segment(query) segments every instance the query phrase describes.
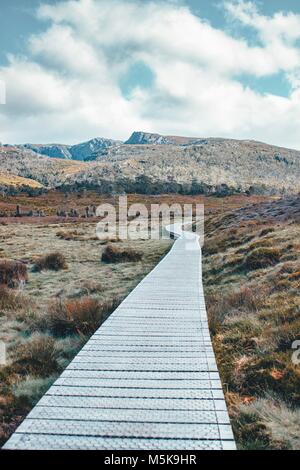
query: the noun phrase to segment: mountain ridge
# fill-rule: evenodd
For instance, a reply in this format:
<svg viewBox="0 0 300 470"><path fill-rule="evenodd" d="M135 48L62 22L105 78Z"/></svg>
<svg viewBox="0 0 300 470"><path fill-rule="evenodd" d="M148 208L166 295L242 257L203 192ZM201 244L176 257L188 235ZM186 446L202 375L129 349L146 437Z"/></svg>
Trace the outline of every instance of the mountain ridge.
<svg viewBox="0 0 300 470"><path fill-rule="evenodd" d="M158 134L138 132L132 134L133 140L140 143L132 144L106 139L102 142L94 138L87 143L77 144L81 153L80 144L84 147L87 154L92 151L84 161L65 158L55 158L42 155L25 146L0 146L0 171L35 180L47 188L60 188L67 191L82 188L92 188L105 193L113 192L162 193L174 192L185 194L227 194L240 193L269 194L300 193L300 151L274 146L251 140L240 140L217 138L195 138L173 137L173 143L166 143L167 138Z"/></svg>
<svg viewBox="0 0 300 470"><path fill-rule="evenodd" d="M70 160L74 160L83 161L91 157L94 152L100 151L109 147L123 143L120 141L99 137L73 145L59 144L55 143L51 144L34 144L28 143L15 146L19 148L24 148L32 151L38 154L47 156L53 158L58 158Z"/></svg>

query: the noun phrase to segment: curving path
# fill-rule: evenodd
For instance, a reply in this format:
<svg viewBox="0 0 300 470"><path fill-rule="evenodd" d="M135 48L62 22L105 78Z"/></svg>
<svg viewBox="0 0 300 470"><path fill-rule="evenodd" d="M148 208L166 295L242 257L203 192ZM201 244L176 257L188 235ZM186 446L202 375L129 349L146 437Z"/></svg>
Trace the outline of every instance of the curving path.
<svg viewBox="0 0 300 470"><path fill-rule="evenodd" d="M167 228L177 239L168 255L158 264L130 294L93 336L31 412L6 444L4 449L56 449L159 450L236 449L209 333L202 284L201 251L197 235L182 231L179 225Z"/></svg>

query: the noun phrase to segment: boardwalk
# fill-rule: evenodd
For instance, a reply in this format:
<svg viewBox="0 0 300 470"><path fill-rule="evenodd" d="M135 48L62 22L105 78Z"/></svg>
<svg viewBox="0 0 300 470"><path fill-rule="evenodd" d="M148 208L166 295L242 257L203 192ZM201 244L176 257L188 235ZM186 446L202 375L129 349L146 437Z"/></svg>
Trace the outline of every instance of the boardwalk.
<svg viewBox="0 0 300 470"><path fill-rule="evenodd" d="M125 300L92 337L20 426L3 448L10 449L56 449L157 450L236 449L209 334L201 277L201 251L196 234L185 233L176 240L170 252ZM176 228L177 236L181 231Z"/></svg>

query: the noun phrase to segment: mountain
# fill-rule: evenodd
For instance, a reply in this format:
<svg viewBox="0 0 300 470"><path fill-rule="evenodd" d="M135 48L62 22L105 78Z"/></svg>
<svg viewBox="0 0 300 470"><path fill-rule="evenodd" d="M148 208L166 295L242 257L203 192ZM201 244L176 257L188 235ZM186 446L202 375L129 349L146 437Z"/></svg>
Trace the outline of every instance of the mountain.
<svg viewBox="0 0 300 470"><path fill-rule="evenodd" d="M92 159L95 152L100 152L105 149L112 146L120 144L122 142L110 139L100 138L95 138L85 142L74 145L54 144L49 144L45 145L41 144L27 144L16 146L22 148L33 151L33 152L53 158L57 158L73 160L83 161L87 159Z"/></svg>
<svg viewBox="0 0 300 470"><path fill-rule="evenodd" d="M66 145L56 144L50 144L46 145L38 144L28 144L30 143L18 146L19 148L23 148L29 150L30 150L36 153L54 158L68 159L72 159L72 155L70 151L70 147Z"/></svg>
<svg viewBox="0 0 300 470"><path fill-rule="evenodd" d="M267 194L300 193L300 152L254 141L217 138L203 138L165 137L158 134L139 133L135 132L126 143L97 139L74 146L72 158L52 158L43 156L28 148L7 146L0 147L0 171L22 177L32 179L49 188L62 188L67 191L82 188L91 188L103 193L118 192L131 192L155 194L173 192L185 194L232 194L236 193ZM84 163L73 158L85 158ZM139 142L131 145L130 141Z"/></svg>
<svg viewBox="0 0 300 470"><path fill-rule="evenodd" d="M73 160L79 160L83 161L92 158L95 153L100 152L107 148L117 146L123 142L114 140L102 138L96 138L86 142L71 146L70 151Z"/></svg>
<svg viewBox="0 0 300 470"><path fill-rule="evenodd" d="M130 137L130 138L124 143L129 145L148 144L156 145L161 144L171 144L172 142L170 141L165 137L158 134L149 133L141 132L133 132L133 133Z"/></svg>
<svg viewBox="0 0 300 470"><path fill-rule="evenodd" d="M131 145L168 145L172 144L179 145L189 144L198 138L183 137L175 136L164 136L159 134L143 132L138 131L133 133L129 139L124 144Z"/></svg>

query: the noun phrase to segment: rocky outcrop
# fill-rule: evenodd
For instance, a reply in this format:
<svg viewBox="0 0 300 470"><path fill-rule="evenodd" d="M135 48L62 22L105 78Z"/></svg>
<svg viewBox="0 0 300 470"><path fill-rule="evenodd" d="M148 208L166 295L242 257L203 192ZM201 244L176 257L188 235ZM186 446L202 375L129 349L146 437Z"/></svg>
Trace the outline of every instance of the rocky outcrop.
<svg viewBox="0 0 300 470"><path fill-rule="evenodd" d="M153 145L165 145L172 144L172 143L168 138L158 134L142 132L133 132L133 133L129 139L125 142L125 144L130 145L146 145L144 144Z"/></svg>

